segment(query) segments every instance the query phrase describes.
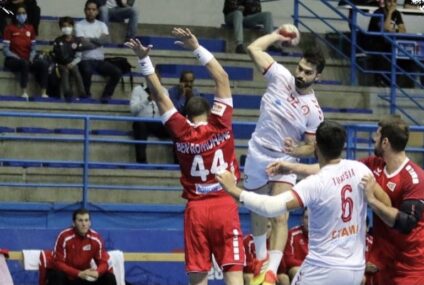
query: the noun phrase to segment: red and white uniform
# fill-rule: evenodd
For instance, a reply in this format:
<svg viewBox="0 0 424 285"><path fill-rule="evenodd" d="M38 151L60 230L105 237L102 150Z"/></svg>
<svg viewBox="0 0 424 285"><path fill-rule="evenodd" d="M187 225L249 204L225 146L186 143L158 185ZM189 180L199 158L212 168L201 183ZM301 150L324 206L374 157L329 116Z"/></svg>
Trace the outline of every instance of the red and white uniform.
<svg viewBox="0 0 424 285"><path fill-rule="evenodd" d="M424 249L424 222L422 218L417 225L409 234L404 234L399 231L388 226L376 215L374 215L373 226L374 245L371 252L370 261L378 266L380 270L377 274L382 278L380 283L385 282L384 284L420 284L402 278L411 277L423 278L419 280L424 281L424 261L423 257ZM388 174L386 170L386 165L383 158L373 156L362 160L372 171L377 182L389 196L393 207L398 209L404 200L424 200L424 171L414 163L408 159L392 174Z"/></svg>
<svg viewBox="0 0 424 285"><path fill-rule="evenodd" d="M298 94L296 90L294 76L282 65L274 62L265 73L264 76L268 83L266 91L261 100L260 115L254 132L249 142L249 149L245 166L245 174L247 178L245 182L245 188L250 189L256 189L263 186L269 181L282 181L293 184L297 181L294 174L284 176L278 175L269 178L265 171L266 167L269 163L277 160L292 161L296 161L296 158L288 155L283 152L284 140L289 137L298 142L302 141L303 134L314 134L318 126L324 119L323 114L314 93L302 95Z"/></svg>
<svg viewBox="0 0 424 285"><path fill-rule="evenodd" d="M211 254L213 253L219 266L234 265L244 265L245 259L237 205L232 197L227 194L216 180L214 175L223 170L229 170L239 179L240 175L238 165L235 156L234 138L232 130L232 99L220 99L216 98L207 122L195 125L189 121L174 108L163 114L162 119L173 139L177 156L180 163L181 176L180 180L183 187L182 197L188 200L185 212L185 248L186 268L188 272L208 272L211 266Z"/></svg>
<svg viewBox="0 0 424 285"><path fill-rule="evenodd" d="M297 226L289 230L287 242L285 248L283 257L287 267L289 269L293 267L299 267L302 263L308 253L308 233L305 231L303 226Z"/></svg>
<svg viewBox="0 0 424 285"><path fill-rule="evenodd" d="M21 58L25 60L29 60L31 50L31 46L35 43L35 32L32 25L28 25L18 26L14 24L10 24L5 27L4 33L4 38L3 43L10 43L10 50Z"/></svg>
<svg viewBox="0 0 424 285"><path fill-rule="evenodd" d="M104 246L103 240L97 232L91 229L88 232L85 236L80 236L74 228L69 228L62 231L58 236L55 244L53 256L54 256L54 265L57 270L64 272L68 275L69 278L74 279L78 277L79 271L85 270L91 268L90 263L93 259L97 266L97 270L100 276L109 271L108 261L109 256Z"/></svg>

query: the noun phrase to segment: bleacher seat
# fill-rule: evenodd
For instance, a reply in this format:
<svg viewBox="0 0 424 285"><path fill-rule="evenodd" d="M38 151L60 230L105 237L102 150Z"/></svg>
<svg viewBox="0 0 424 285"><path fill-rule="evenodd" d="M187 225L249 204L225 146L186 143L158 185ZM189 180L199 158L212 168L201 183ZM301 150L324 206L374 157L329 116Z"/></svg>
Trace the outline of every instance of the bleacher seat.
<svg viewBox="0 0 424 285"><path fill-rule="evenodd" d="M162 37L152 36L141 36L139 38L143 45L153 45L155 50L169 50L185 51L187 50L175 44L175 37L166 37L160 36ZM225 40L219 39L211 39L199 38L199 43L211 52L225 52L226 45Z"/></svg>
<svg viewBox="0 0 424 285"><path fill-rule="evenodd" d="M211 78L207 70L204 66L193 65L175 64L157 64L156 68L163 78L179 78L182 71L192 71L195 75L196 79L211 79ZM247 67L224 67L225 71L228 73L230 80L246 80L250 81L253 80L253 68Z"/></svg>

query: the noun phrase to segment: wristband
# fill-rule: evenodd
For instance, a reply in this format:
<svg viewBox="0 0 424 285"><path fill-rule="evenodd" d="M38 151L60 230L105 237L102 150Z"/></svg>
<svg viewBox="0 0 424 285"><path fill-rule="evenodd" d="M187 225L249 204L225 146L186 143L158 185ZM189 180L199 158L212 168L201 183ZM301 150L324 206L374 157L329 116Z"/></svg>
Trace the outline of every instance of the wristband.
<svg viewBox="0 0 424 285"><path fill-rule="evenodd" d="M201 64L201 65L205 65L214 58L213 54L211 53L206 49L202 46L200 46L195 50L193 51L193 55L198 59Z"/></svg>
<svg viewBox="0 0 424 285"><path fill-rule="evenodd" d="M147 76L152 74L155 73L155 70L149 56L147 56L142 59L139 60L139 61L141 72L143 76Z"/></svg>

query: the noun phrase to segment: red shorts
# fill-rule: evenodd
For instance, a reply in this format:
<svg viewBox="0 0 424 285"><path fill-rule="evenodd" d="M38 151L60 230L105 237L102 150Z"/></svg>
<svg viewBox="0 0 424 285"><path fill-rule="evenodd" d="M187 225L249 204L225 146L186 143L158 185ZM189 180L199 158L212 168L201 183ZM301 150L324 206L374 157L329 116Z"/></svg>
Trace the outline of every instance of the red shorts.
<svg viewBox="0 0 424 285"><path fill-rule="evenodd" d="M394 284L397 285L423 285L424 283L424 276L396 276L393 281Z"/></svg>
<svg viewBox="0 0 424 285"><path fill-rule="evenodd" d="M221 268L230 265L239 265L241 269L245 262L245 255L243 245L243 240L239 218L238 207L233 198L225 196L225 197L214 198L198 201L189 201L185 210L184 217L185 260L187 272L208 272L211 267L211 255L213 254L217 263Z"/></svg>
<svg viewBox="0 0 424 285"><path fill-rule="evenodd" d="M367 261L372 263L376 265L380 270L372 275L373 279L373 285L394 285L393 281L395 268L395 257L390 245L386 241L380 240L377 244L374 239L374 243L369 254L369 257Z"/></svg>

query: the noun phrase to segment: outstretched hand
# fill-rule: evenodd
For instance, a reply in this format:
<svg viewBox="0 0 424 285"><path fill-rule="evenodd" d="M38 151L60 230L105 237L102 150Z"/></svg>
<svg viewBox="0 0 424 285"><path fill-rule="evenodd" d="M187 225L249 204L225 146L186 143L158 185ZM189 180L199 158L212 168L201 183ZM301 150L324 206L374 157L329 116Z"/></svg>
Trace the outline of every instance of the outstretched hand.
<svg viewBox="0 0 424 285"><path fill-rule="evenodd" d="M184 29L175 27L172 31L172 35L175 36L178 40L174 43L186 49L192 50L193 51L199 47L199 44L197 39L195 35L191 33L190 29L186 28Z"/></svg>
<svg viewBox="0 0 424 285"><path fill-rule="evenodd" d="M153 46L152 45L144 46L141 43L138 39L131 39L127 42L123 44L133 50L134 54L140 59L142 59L146 57L149 53Z"/></svg>
<svg viewBox="0 0 424 285"><path fill-rule="evenodd" d="M277 161L269 164L266 169L266 173L270 176L272 176L282 174L287 174L291 173L291 171L288 166L289 166L290 163L289 162L281 161Z"/></svg>
<svg viewBox="0 0 424 285"><path fill-rule="evenodd" d="M226 170L216 174L216 180L220 183L224 190L230 194L231 195L237 198L240 196L241 191L236 185L236 180L233 173L232 173L227 170Z"/></svg>

